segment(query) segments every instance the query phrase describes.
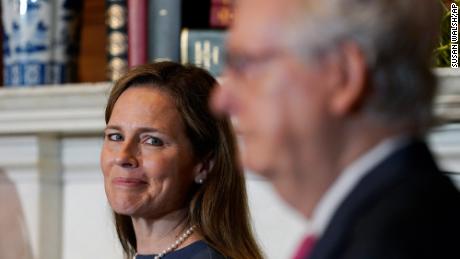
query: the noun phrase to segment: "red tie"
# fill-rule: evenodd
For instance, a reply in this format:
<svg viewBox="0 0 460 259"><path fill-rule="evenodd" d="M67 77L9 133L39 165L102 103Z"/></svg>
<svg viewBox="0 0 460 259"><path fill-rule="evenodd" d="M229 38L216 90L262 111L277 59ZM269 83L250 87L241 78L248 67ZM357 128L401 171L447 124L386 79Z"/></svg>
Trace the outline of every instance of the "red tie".
<svg viewBox="0 0 460 259"><path fill-rule="evenodd" d="M292 259L308 259L315 244L317 240L315 236L313 235L308 235L302 242L300 246L298 248L295 254Z"/></svg>

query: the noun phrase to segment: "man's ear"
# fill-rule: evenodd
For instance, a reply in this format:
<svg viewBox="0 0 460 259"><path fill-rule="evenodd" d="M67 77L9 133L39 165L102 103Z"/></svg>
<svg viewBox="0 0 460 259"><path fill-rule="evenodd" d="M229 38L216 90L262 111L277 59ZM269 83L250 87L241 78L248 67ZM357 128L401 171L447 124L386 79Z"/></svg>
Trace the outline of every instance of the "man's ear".
<svg viewBox="0 0 460 259"><path fill-rule="evenodd" d="M196 165L194 169L194 179L197 184L202 184L206 179L209 173L213 169L214 165L214 159L204 159L204 160Z"/></svg>
<svg viewBox="0 0 460 259"><path fill-rule="evenodd" d="M353 42L344 42L339 48L338 52L340 57L335 65L338 65L336 72L340 73L339 77L340 79L334 87L334 92L330 107L334 115L345 115L353 112L362 105L362 102L367 91L367 66L364 54L358 45Z"/></svg>

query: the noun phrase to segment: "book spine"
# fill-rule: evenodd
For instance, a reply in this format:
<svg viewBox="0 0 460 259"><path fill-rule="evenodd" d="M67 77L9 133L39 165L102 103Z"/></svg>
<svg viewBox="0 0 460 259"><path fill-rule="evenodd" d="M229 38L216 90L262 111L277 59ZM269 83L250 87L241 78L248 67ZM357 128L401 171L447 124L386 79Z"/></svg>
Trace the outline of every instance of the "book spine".
<svg viewBox="0 0 460 259"><path fill-rule="evenodd" d="M223 69L225 53L225 40L226 32L221 30L195 30L183 29L181 33L181 63L185 64L190 63L206 69L214 76L219 76Z"/></svg>
<svg viewBox="0 0 460 259"><path fill-rule="evenodd" d="M148 59L147 48L147 0L128 0L128 61L129 67L132 67L146 63Z"/></svg>
<svg viewBox="0 0 460 259"><path fill-rule="evenodd" d="M181 21L181 0L150 0L148 8L148 26L149 24L148 33L148 58L150 62L162 60L169 60L179 62L180 35Z"/></svg>
<svg viewBox="0 0 460 259"><path fill-rule="evenodd" d="M233 6L229 4L212 4L210 14L210 26L213 28L225 28L229 27L232 22L233 18Z"/></svg>
<svg viewBox="0 0 460 259"><path fill-rule="evenodd" d="M118 80L123 74L127 72L128 66L128 46L127 23L127 11L126 0L106 0L106 19L107 41L107 60L108 64L107 71L108 79L112 81Z"/></svg>
<svg viewBox="0 0 460 259"><path fill-rule="evenodd" d="M214 5L233 5L234 1L235 0L211 0L211 4Z"/></svg>
<svg viewBox="0 0 460 259"><path fill-rule="evenodd" d="M196 29L201 28L199 29L209 28L210 14L210 8L211 4L210 0L203 0L197 1L187 0L183 0L181 4L182 4L181 12L182 24L182 28L191 28Z"/></svg>

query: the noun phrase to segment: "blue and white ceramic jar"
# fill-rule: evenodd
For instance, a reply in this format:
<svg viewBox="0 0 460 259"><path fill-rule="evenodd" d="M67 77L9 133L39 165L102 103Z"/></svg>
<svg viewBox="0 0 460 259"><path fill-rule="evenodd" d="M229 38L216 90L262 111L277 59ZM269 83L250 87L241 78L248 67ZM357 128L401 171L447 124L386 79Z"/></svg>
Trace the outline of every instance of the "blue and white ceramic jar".
<svg viewBox="0 0 460 259"><path fill-rule="evenodd" d="M79 13L82 4L82 0L2 0L3 38L4 86L24 86L65 83L74 80L76 65L76 56L78 52L79 30Z"/></svg>

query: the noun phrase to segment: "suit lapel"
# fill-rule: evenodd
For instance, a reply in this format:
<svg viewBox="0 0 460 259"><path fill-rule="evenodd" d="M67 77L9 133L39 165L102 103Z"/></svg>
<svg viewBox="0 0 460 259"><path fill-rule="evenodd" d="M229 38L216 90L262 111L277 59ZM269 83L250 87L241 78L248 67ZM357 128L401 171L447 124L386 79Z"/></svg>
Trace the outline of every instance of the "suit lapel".
<svg viewBox="0 0 460 259"><path fill-rule="evenodd" d="M340 257L347 245L347 240L355 224L359 220L359 216L362 215L384 195L385 191L402 179L410 176L420 168L425 171L431 171L438 170L436 165L426 145L422 142L413 142L407 146L393 153L386 159L367 174L363 178L345 199L334 214L330 223L321 237L318 241L309 258L310 259L336 259Z"/></svg>

